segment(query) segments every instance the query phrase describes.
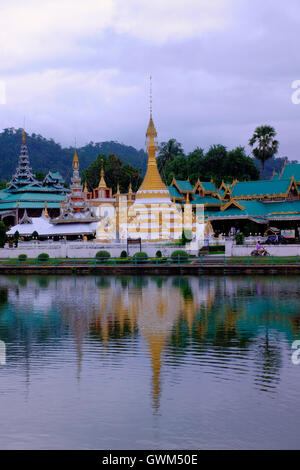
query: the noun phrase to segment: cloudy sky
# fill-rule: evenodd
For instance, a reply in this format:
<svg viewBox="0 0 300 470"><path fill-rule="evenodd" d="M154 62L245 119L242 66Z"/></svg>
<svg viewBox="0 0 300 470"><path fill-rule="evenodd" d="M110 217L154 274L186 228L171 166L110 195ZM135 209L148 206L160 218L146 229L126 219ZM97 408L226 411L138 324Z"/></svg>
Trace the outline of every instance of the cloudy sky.
<svg viewBox="0 0 300 470"><path fill-rule="evenodd" d="M279 156L286 155L291 159L300 159L300 105L292 103L292 83L300 78L299 55L300 3L296 0L163 0L0 0L0 100L4 84L6 103L0 105L0 127L22 127L25 114L27 130L52 138L64 145L73 145L76 136L79 146L91 141L114 140L143 148L149 113L149 75L153 77L153 115L160 141L175 137L188 152L197 146L207 148L212 144L221 143L231 148L237 145L246 145L256 125L269 124L275 126L280 144Z"/></svg>

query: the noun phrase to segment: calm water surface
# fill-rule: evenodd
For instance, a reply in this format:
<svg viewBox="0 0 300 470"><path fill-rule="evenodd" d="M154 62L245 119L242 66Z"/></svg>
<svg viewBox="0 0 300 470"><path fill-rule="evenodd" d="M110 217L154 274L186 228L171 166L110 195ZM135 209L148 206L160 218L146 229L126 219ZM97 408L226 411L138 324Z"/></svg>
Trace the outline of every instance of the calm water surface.
<svg viewBox="0 0 300 470"><path fill-rule="evenodd" d="M300 280L296 277L188 277L0 276L0 339L6 343L6 364L0 365L0 449L67 449L238 448L300 448L300 365L294 365L291 360L293 340L300 339Z"/></svg>

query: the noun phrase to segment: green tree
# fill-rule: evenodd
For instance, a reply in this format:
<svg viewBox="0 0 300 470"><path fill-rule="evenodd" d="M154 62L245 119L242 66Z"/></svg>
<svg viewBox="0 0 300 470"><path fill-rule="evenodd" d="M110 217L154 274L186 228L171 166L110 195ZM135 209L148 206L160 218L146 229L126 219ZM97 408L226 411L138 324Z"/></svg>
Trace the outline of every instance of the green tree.
<svg viewBox="0 0 300 470"><path fill-rule="evenodd" d="M191 183L194 185L199 177L200 179L202 174L203 176L203 171L204 149L198 147L186 156L188 161L187 163L188 167L188 175Z"/></svg>
<svg viewBox="0 0 300 470"><path fill-rule="evenodd" d="M266 160L270 159L276 154L278 150L279 142L275 140L276 132L274 128L268 125L264 125L256 128L253 135L249 141L249 145L253 148L252 152L255 158L261 161L262 169L262 179L264 179L264 169Z"/></svg>
<svg viewBox="0 0 300 470"><path fill-rule="evenodd" d="M172 180L173 176L178 179L181 180L186 180L188 177L188 162L187 158L183 155L180 155L166 165L164 175L165 183L170 184Z"/></svg>
<svg viewBox="0 0 300 470"><path fill-rule="evenodd" d="M112 154L107 157L101 153L94 162L92 162L87 169L82 172L82 181L87 181L88 188L91 190L97 187L99 183L100 176L102 165L105 173L105 179L107 186L112 188L114 193L116 192L118 183L119 183L121 192L127 192L131 181L133 191L137 191L142 182L142 178L139 170L128 164L124 165L121 159Z"/></svg>
<svg viewBox="0 0 300 470"><path fill-rule="evenodd" d="M178 142L175 138L171 138L166 142L161 142L159 146L159 150L158 154L157 161L158 168L161 174L166 182L166 173L165 169L167 165L180 155L184 155L184 150L183 152L182 144Z"/></svg>
<svg viewBox="0 0 300 470"><path fill-rule="evenodd" d="M238 147L228 152L226 158L224 162L224 172L226 180L230 180L239 179L240 181L247 180L255 180L259 179L259 171L255 165L253 158L247 156L243 147Z"/></svg>
<svg viewBox="0 0 300 470"><path fill-rule="evenodd" d="M40 171L36 171L38 172L35 172L35 178L39 181L43 181L46 176L46 173Z"/></svg>
<svg viewBox="0 0 300 470"><path fill-rule="evenodd" d="M1 221L0 222L0 247L4 247L5 244L7 239L6 232L7 232L7 228L5 224Z"/></svg>

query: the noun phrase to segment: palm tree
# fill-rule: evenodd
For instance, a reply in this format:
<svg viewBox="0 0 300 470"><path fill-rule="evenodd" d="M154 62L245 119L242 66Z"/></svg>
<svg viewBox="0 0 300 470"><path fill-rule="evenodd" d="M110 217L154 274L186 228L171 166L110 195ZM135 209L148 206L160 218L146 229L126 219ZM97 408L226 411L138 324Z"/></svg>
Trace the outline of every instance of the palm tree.
<svg viewBox="0 0 300 470"><path fill-rule="evenodd" d="M177 156L185 154L184 153L181 142L180 144L174 137L167 142L162 142L159 146L159 153L157 159L157 163L159 171L162 175L164 180L166 180L166 176L165 171L167 164L174 160Z"/></svg>
<svg viewBox="0 0 300 470"><path fill-rule="evenodd" d="M279 142L275 140L276 132L274 128L268 125L264 125L256 128L252 137L249 141L249 146L253 147L255 143L257 146L253 148L252 152L255 158L261 161L262 167L262 179L264 179L264 169L266 160L270 158L276 154L278 150Z"/></svg>

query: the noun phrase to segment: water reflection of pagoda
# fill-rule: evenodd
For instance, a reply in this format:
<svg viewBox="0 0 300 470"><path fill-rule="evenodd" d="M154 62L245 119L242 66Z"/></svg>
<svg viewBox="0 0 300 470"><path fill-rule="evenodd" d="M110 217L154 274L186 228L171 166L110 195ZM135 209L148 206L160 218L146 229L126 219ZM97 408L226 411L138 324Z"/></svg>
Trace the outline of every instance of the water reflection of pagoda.
<svg viewBox="0 0 300 470"><path fill-rule="evenodd" d="M240 359L239 374L248 371L249 356L255 354L255 372L254 383L259 389L268 391L276 386L282 365L281 350L274 342L274 332L284 333L291 341L299 337L299 315L297 302L289 303L290 293L300 299L300 293L284 279L279 286L262 277L251 283L247 279L179 277L59 277L27 278L15 276L1 279L0 288L2 303L0 307L0 327L3 335L2 339L7 342L22 341L26 346L30 363L30 342L41 345L41 354L48 354L44 346L49 338L55 336L56 343L63 342L72 333L78 360L78 376L79 380L87 344L91 342L108 355L118 356L122 360L124 350L131 349L135 351L137 342L144 346L151 368L151 385L152 405L155 413L160 405L165 362L180 368L192 353L204 372L209 369L210 373L222 374L234 364L236 351ZM274 295L278 300L277 304L273 302ZM9 303L10 310L5 309ZM215 357L220 357L219 363Z"/></svg>

